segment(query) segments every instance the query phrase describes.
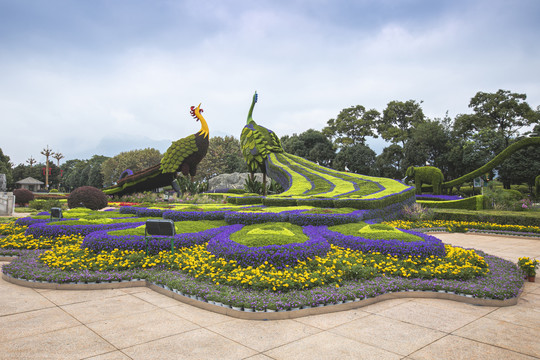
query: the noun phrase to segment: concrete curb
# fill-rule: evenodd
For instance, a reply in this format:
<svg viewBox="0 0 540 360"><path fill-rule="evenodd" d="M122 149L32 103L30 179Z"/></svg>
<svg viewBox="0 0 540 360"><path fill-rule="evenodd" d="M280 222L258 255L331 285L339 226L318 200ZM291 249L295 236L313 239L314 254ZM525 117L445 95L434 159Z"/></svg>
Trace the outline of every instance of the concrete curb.
<svg viewBox="0 0 540 360"><path fill-rule="evenodd" d="M371 298L340 304L334 304L317 307L294 310L273 312L253 312L233 309L227 306L221 306L192 298L144 280L126 281L118 281L107 283L85 284L65 284L34 282L16 278L2 274L2 279L10 283L21 286L37 289L64 290L93 290L116 289L139 287L147 287L159 293L186 304L217 313L244 320L277 320L292 319L301 317L331 313L355 309L387 300L409 298L422 298L450 300L480 306L504 307L516 305L520 297L503 300L483 299L470 297L453 293L426 291L407 291L388 293Z"/></svg>

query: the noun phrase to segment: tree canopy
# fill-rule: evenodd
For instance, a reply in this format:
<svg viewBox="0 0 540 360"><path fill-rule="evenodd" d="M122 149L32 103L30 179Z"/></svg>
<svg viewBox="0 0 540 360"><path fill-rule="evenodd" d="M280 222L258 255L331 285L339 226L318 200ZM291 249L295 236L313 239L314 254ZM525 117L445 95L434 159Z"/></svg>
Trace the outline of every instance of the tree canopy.
<svg viewBox="0 0 540 360"><path fill-rule="evenodd" d="M461 114L456 117L455 128L458 133L465 137L471 136L483 129L494 129L504 138L504 147L508 147L510 138L516 135L521 128L527 125L538 124L539 120L539 113L533 110L526 101L526 94L513 93L507 90L500 89L496 93L478 92L471 100L468 107L473 110L474 114Z"/></svg>
<svg viewBox="0 0 540 360"><path fill-rule="evenodd" d="M219 174L239 172L248 172L247 166L242 155L241 150L240 141L236 138L232 136L227 136L223 137L217 136L210 138L208 151L206 155L198 165L197 170L197 178L203 179L207 180Z"/></svg>
<svg viewBox="0 0 540 360"><path fill-rule="evenodd" d="M291 136L285 136L280 139L284 150L288 153L302 157L324 166L331 166L333 160L335 156L335 150L331 141L320 131L309 129L299 135L295 134Z"/></svg>
<svg viewBox="0 0 540 360"><path fill-rule="evenodd" d="M361 105L343 109L338 115L336 119L332 119L328 120L327 125L322 131L326 136L334 140L335 144L338 146L345 146L357 144L365 144L366 138L368 136L376 138L379 137L375 131L376 124L379 120L380 114L377 110L373 109L366 111L365 107Z"/></svg>
<svg viewBox="0 0 540 360"><path fill-rule="evenodd" d="M110 186L116 182L124 170L129 169L135 172L160 163L162 156L158 149L151 148L147 148L145 149L133 150L121 153L104 161L101 166L101 172L103 176L103 186Z"/></svg>
<svg viewBox="0 0 540 360"><path fill-rule="evenodd" d="M401 142L404 148L414 129L420 124L424 122L425 118L420 104L413 100L409 100L405 102L397 101L389 102L383 112L383 116L378 123L377 130L382 138L395 144L396 143Z"/></svg>

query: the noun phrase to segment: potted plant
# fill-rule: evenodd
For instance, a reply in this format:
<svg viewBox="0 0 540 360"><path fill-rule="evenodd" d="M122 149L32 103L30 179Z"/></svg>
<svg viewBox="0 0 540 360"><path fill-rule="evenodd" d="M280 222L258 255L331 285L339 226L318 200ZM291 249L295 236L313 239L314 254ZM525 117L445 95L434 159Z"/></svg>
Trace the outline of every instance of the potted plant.
<svg viewBox="0 0 540 360"><path fill-rule="evenodd" d="M518 261L518 265L520 268L524 273L526 275L529 282L535 282L536 269L537 269L539 265L539 261L535 259L531 259L528 257L521 257Z"/></svg>

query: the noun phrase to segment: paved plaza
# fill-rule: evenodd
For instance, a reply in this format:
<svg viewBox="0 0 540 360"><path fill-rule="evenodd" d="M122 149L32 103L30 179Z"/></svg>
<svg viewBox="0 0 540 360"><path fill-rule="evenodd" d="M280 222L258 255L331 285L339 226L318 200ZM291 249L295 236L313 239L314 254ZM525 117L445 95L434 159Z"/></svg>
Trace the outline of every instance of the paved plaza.
<svg viewBox="0 0 540 360"><path fill-rule="evenodd" d="M75 291L61 290L39 290L18 286L0 279L0 359L249 359L253 360L278 359L540 359L540 283L527 283L517 305L503 308L478 306L448 300L430 299L394 299L352 310L288 320L264 321L240 320L187 305L143 287L124 289ZM521 256L540 258L540 239L536 239L468 234L441 234L436 235L446 243L478 249L514 261Z"/></svg>

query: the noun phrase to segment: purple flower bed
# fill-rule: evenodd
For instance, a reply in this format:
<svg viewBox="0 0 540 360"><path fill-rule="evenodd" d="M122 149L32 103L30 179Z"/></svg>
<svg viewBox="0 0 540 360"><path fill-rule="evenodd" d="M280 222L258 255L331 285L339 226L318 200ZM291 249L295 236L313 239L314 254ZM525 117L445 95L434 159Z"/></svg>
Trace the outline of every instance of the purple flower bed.
<svg viewBox="0 0 540 360"><path fill-rule="evenodd" d="M174 221L185 221L208 220L223 220L230 211L181 211L170 210L163 212L163 219L170 219Z"/></svg>
<svg viewBox="0 0 540 360"><path fill-rule="evenodd" d="M49 225L46 223L39 223L29 226L26 230L25 235L32 235L37 238L43 236L43 237L56 238L65 235L75 235L73 234L87 235L96 231L118 229L124 227L136 227L146 224L142 221L140 222L120 223L88 225Z"/></svg>
<svg viewBox="0 0 540 360"><path fill-rule="evenodd" d="M319 233L329 242L334 245L364 252L380 252L384 254L389 254L394 256L403 257L413 256L428 257L432 255L439 257L445 256L445 247L441 240L433 236L409 230L402 230L402 231L421 237L424 241L407 242L396 240L377 240L369 239L358 236L351 236L332 231L325 226L318 228Z"/></svg>
<svg viewBox="0 0 540 360"><path fill-rule="evenodd" d="M424 194L420 195L416 195L416 199L419 200L438 201L442 201L459 200L463 199L461 196L457 195L441 195L427 194Z"/></svg>
<svg viewBox="0 0 540 360"><path fill-rule="evenodd" d="M132 214L136 215L136 213L139 208L140 207L130 206L121 206L119 210L119 213L122 214Z"/></svg>
<svg viewBox="0 0 540 360"><path fill-rule="evenodd" d="M241 224L248 225L269 222L284 222L288 221L291 211L285 211L278 213L254 212L228 212L224 217L225 221L230 224Z"/></svg>
<svg viewBox="0 0 540 360"><path fill-rule="evenodd" d="M146 242L144 236L131 235L117 236L107 234L110 230L104 230L91 233L86 236L83 241L81 247L98 252L105 251L111 251L115 249L124 250L146 250ZM174 236L174 248L188 247L204 243L223 231L228 227L220 227L207 230L197 233L188 233L178 234ZM171 250L171 238L163 236L152 236L150 240L148 249L150 254L156 254L162 251L167 251ZM114 230L119 230L131 228L131 226L126 226Z"/></svg>
<svg viewBox="0 0 540 360"><path fill-rule="evenodd" d="M141 207L137 208L134 209L136 209L135 214L137 217L157 217L161 218L166 210L167 209L152 209Z"/></svg>
<svg viewBox="0 0 540 360"><path fill-rule="evenodd" d="M325 256L330 249L330 245L319 233L316 227L308 226L303 229L304 234L310 239L303 243L294 243L283 245L272 245L260 247L250 247L230 240L230 235L235 232L243 228L243 225L239 224L229 227L215 237L209 240L207 250L216 256L224 259L237 261L242 266L251 266L256 267L266 262L274 266L279 269L283 269L287 266L294 266L300 261L304 261L308 258L312 258L316 256Z"/></svg>
<svg viewBox="0 0 540 360"><path fill-rule="evenodd" d="M291 223L302 226L312 225L315 226L321 226L325 225L327 226L358 222L362 220L366 210L357 210L347 214L331 214L333 213L324 214L310 213L303 210L298 210L289 212L288 217L288 221Z"/></svg>
<svg viewBox="0 0 540 360"><path fill-rule="evenodd" d="M36 224L42 224L46 223L51 222L50 218L40 219L42 218L23 217L25 218L20 218L15 221L16 224L20 226L28 226ZM75 220L77 219L73 218L63 218L61 219L55 219L54 222L60 221Z"/></svg>

